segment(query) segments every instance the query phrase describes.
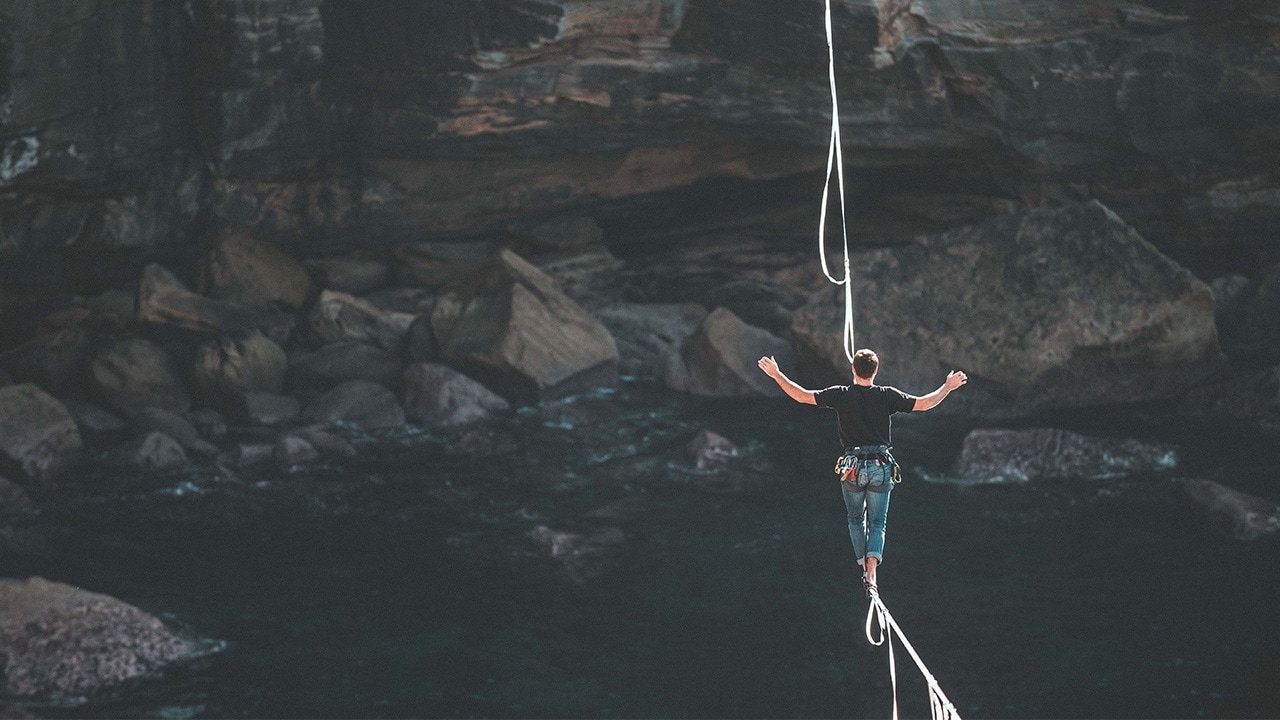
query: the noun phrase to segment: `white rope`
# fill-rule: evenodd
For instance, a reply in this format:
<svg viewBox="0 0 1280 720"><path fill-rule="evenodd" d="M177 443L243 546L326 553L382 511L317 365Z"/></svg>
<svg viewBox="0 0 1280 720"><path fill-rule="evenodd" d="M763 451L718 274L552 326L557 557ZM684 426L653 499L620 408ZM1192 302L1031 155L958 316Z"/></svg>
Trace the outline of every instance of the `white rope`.
<svg viewBox="0 0 1280 720"><path fill-rule="evenodd" d="M894 632L914 661L927 682L932 720L961 720L959 713L943 692L937 681L928 670L880 598L877 591L873 589L866 622L865 634L869 643L876 646L888 643L888 648L893 697L892 720L899 719L896 682L896 664L892 638ZM873 620L877 623L879 630L878 638L873 637Z"/></svg>
<svg viewBox="0 0 1280 720"><path fill-rule="evenodd" d="M825 180L820 213L819 240L820 259L823 273L832 283L845 286L845 317L842 339L843 348L850 364L856 349L853 320L853 301L845 203L845 192L834 52L831 0L825 0L825 27L829 58L829 77L831 101L831 130ZM827 262L825 244L827 208L833 167L836 171L838 183L840 216L842 233L844 274L843 279L837 279L831 274Z"/></svg>

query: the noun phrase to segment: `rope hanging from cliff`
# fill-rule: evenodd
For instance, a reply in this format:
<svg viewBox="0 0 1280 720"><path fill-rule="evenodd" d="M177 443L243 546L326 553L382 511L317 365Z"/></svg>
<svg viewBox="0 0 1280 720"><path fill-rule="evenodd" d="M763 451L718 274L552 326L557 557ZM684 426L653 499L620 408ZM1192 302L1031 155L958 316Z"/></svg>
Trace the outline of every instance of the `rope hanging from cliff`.
<svg viewBox="0 0 1280 720"><path fill-rule="evenodd" d="M831 130L826 172L821 205L819 231L819 253L823 273L831 283L844 286L845 319L842 335L842 343L847 359L851 364L856 349L853 319L853 300L845 203L845 192L834 52L831 0L825 0L825 26L829 60L829 74L831 105ZM833 276L828 266L825 247L827 211L833 167L836 172L838 184L840 219L842 234L844 275L842 280Z"/></svg>
<svg viewBox="0 0 1280 720"><path fill-rule="evenodd" d="M887 644L888 649L893 698L892 720L899 720L896 680L896 663L893 645L893 633L896 632L899 639L917 665L927 682L930 704L931 720L961 720L957 710L943 692L937 681L928 670L887 609L876 590L872 590L866 623L865 632L868 642L876 646ZM879 633L878 637L873 637L873 621L878 625Z"/></svg>

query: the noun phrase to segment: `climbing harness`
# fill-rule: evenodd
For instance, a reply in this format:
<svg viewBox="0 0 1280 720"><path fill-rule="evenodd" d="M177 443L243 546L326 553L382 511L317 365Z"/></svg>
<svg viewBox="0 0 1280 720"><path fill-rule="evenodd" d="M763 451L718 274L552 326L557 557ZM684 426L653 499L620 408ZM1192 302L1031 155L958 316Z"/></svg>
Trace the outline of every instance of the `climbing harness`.
<svg viewBox="0 0 1280 720"><path fill-rule="evenodd" d="M896 680L896 663L892 637L894 632L914 661L927 682L932 720L961 720L959 713L943 692L937 681L928 670L882 601L876 588L870 586L869 591L871 598L866 621L865 632L868 642L875 646L887 644L893 693L893 703L892 720L899 719ZM878 637L873 637L873 622L877 622L879 631Z"/></svg>
<svg viewBox="0 0 1280 720"><path fill-rule="evenodd" d="M842 482L853 482L858 489L865 489L870 483L869 476L857 472L859 461L863 461L866 468L872 461L878 468L887 465L891 467L892 483L896 485L902 481L900 468L893 457L889 445L848 446L836 461L835 472L840 478Z"/></svg>
<svg viewBox="0 0 1280 720"><path fill-rule="evenodd" d="M825 27L829 58L829 77L831 100L831 130L826 172L820 213L819 236L819 252L822 270L827 279L835 284L844 286L845 319L842 335L842 343L847 359L851 364L856 349L853 319L853 299L845 203L845 192L834 52L831 0L825 0ZM827 209L833 167L837 172L840 217L843 245L843 257L844 279L837 279L831 273L828 266L825 247Z"/></svg>

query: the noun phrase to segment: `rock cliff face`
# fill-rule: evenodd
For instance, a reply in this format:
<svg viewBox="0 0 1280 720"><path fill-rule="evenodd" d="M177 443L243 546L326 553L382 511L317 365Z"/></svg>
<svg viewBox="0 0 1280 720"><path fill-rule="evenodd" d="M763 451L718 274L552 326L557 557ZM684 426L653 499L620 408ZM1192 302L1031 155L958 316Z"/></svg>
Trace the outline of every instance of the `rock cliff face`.
<svg viewBox="0 0 1280 720"><path fill-rule="evenodd" d="M289 329L257 316L219 316L220 302L246 300L218 285L217 271L235 261L255 283L254 264L283 262L268 249L250 257L228 240L248 231L304 261L320 284L324 268L358 266L404 278L423 248L450 259L450 244L544 244L544 228L590 228L618 258L749 232L766 243L812 231L829 119L820 0L761 0L269 0L190 3L177 0L10 0L0 7L0 344L9 349L48 332L49 316L110 290L135 291L147 265L172 269L165 309L148 293L143 309L161 326L185 327L212 312L218 332L254 325L281 343ZM1247 298L1270 298L1280 256L1272 233L1280 215L1280 54L1280 20L1268 2L1041 0L834 0L836 44L854 243L893 246L1030 209L1100 201L1156 248L1216 288L1236 289L1237 315L1258 314ZM294 262L273 306L306 304L309 282ZM1224 333L1252 357L1269 358L1273 330ZM794 303L769 314L743 315L747 322L785 333ZM688 301L673 291L646 302ZM617 269L603 252L600 271Z"/></svg>

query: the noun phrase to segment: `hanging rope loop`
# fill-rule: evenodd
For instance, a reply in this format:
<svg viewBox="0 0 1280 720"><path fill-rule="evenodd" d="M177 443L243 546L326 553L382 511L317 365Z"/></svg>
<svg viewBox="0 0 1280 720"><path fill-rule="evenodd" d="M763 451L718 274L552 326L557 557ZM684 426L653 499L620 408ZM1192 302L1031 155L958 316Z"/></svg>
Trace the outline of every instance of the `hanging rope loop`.
<svg viewBox="0 0 1280 720"><path fill-rule="evenodd" d="M819 251L821 266L824 274L831 283L844 286L845 321L842 333L842 344L848 360L851 364L856 347L853 320L853 302L848 237L841 135L836 81L831 0L825 0L825 26L829 60L829 79L831 103L831 127L826 171L820 211L819 234ZM838 279L832 275L828 265L826 250L826 229L827 213L833 169L837 180L838 201L842 239L844 275Z"/></svg>

